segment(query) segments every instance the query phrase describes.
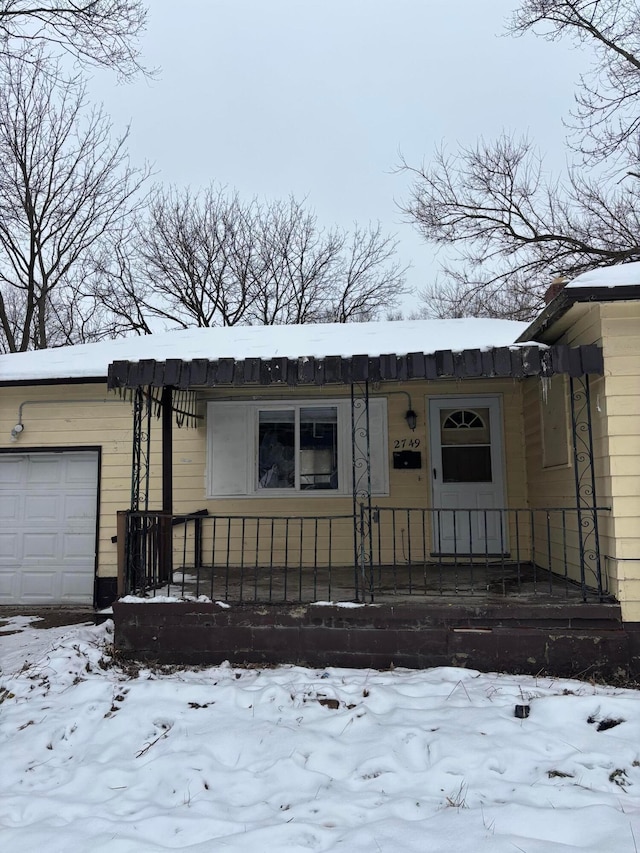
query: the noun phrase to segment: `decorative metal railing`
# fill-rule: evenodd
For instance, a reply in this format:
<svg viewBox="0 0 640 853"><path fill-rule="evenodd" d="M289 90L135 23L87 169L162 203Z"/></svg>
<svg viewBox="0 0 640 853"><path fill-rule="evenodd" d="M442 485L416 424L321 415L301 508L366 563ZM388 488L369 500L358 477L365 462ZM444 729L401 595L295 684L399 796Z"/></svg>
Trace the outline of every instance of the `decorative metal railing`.
<svg viewBox="0 0 640 853"><path fill-rule="evenodd" d="M125 593L213 599L234 602L386 601L407 596L559 596L585 601L603 601L608 595L599 547L598 518L609 510L603 507L470 509L371 507L370 558L361 565L353 557L354 530L361 531L363 521L355 514L370 511L366 504L357 506L353 514L322 516L209 515L204 512L170 516L157 511L127 512L123 571ZM171 548L173 567L168 578L164 575L162 549Z"/></svg>

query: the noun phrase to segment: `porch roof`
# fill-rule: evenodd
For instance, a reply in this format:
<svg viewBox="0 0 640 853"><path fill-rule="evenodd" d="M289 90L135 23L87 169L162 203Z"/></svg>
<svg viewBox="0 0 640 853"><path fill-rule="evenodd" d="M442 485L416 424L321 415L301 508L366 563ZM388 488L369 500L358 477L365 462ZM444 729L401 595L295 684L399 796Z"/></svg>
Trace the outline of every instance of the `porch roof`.
<svg viewBox="0 0 640 853"><path fill-rule="evenodd" d="M289 358L285 357L236 359L230 358L185 360L181 359L126 361L116 361L109 366L108 385L111 389L151 386L158 387L171 386L180 389L202 387L285 384L289 386L308 385L346 384L365 381L402 381L420 379L434 380L445 379L548 376L564 373L574 377L603 372L602 350L595 345L572 347L561 345L544 348L537 345L523 345L518 347L496 347L488 349L438 350L432 353L414 352L403 355L392 353L375 356L362 354L345 357L338 356Z"/></svg>
<svg viewBox="0 0 640 853"><path fill-rule="evenodd" d="M155 348L155 353L170 356L166 358L143 357L154 350L140 349L140 358L115 361L109 365L108 384L111 389L147 386L186 388L236 385L312 385L343 384L362 381L402 381L418 379L549 376L560 372L574 376L603 372L602 351L596 346L547 346L537 343L512 343L525 325L517 322L474 318L455 320L433 320L275 327L236 327L224 329L195 330L196 334L178 333L183 339L183 349L164 350Z"/></svg>

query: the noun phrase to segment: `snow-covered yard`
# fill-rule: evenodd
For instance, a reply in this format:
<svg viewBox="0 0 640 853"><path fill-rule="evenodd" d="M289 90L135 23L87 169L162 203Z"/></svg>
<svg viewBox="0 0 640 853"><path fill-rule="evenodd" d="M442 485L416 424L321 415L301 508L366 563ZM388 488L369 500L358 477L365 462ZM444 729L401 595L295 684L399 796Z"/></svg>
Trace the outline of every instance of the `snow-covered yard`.
<svg viewBox="0 0 640 853"><path fill-rule="evenodd" d="M111 624L35 630L27 618L13 618L0 632L0 832L3 850L130 853L176 849L198 851L366 851L370 853L480 852L566 853L573 851L636 853L640 844L640 692L570 681L479 673L462 669L374 671L300 668L244 669L227 666L171 671L121 669L110 657ZM528 719L514 716L515 705L530 705Z"/></svg>

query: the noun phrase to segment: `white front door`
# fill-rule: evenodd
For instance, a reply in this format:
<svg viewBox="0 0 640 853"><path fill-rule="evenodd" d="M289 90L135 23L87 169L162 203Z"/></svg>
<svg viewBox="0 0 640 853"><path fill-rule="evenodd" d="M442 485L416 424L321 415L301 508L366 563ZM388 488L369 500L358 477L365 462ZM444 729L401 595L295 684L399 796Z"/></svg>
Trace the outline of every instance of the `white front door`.
<svg viewBox="0 0 640 853"><path fill-rule="evenodd" d="M501 412L500 398L495 396L429 398L429 421L433 510L433 545L435 553L448 554L499 554L504 552L506 518L503 513L490 511L504 507L504 493Z"/></svg>

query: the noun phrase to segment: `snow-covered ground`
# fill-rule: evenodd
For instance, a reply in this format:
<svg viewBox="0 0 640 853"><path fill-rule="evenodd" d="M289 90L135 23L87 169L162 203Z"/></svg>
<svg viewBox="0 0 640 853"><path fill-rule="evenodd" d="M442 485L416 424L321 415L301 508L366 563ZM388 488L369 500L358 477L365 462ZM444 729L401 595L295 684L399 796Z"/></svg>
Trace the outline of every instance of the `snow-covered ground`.
<svg viewBox="0 0 640 853"><path fill-rule="evenodd" d="M635 853L640 847L640 692L563 680L490 674L462 669L372 671L284 666L272 669L243 669L226 665L198 670L121 669L110 656L111 624L35 630L28 618L14 618L0 630L0 848L51 853L137 853L172 850L260 853L319 851L383 853L482 853L568 853L572 851ZM530 705L528 719L514 717L515 705Z"/></svg>

